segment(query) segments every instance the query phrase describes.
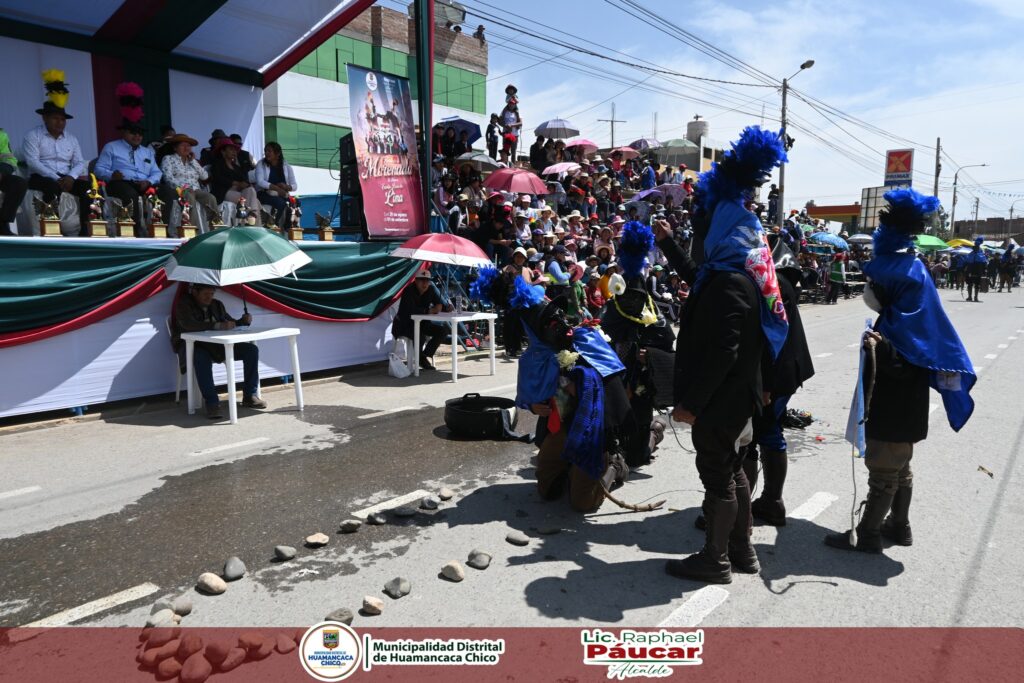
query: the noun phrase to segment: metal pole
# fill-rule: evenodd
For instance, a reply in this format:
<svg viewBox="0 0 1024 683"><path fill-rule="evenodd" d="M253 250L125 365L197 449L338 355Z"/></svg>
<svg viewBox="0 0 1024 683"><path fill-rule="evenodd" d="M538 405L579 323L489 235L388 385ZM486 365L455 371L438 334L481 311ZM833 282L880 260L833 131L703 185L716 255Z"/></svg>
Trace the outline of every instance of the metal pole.
<svg viewBox="0 0 1024 683"><path fill-rule="evenodd" d="M627 122L624 120L619 120L615 119L615 104L613 101L611 104L611 119L598 119L599 122L610 122L611 138L611 148L615 148L615 133L614 135L615 127L615 123L620 122Z"/></svg>
<svg viewBox="0 0 1024 683"><path fill-rule="evenodd" d="M786 163L784 162L780 165L779 176L778 198L777 215L777 225L781 228L784 220L785 212L785 173ZM781 132L780 133L784 144L786 139L787 111L788 79L783 79L782 84Z"/></svg>
<svg viewBox="0 0 1024 683"><path fill-rule="evenodd" d="M978 231L977 227L979 206L980 201L979 198L975 197L974 210L974 215L973 220L974 225L973 227L974 233L976 236Z"/></svg>
<svg viewBox="0 0 1024 683"><path fill-rule="evenodd" d="M418 105L421 134L420 162L422 201L424 209L424 217L428 223L424 231L429 233L431 216L432 132L433 70L434 12L434 0L415 0L414 11L417 45L417 68L415 76L418 88Z"/></svg>
<svg viewBox="0 0 1024 683"><path fill-rule="evenodd" d="M937 137L936 148L935 169L933 193L933 196L938 196L939 188L939 178L941 170L941 162L940 158L941 148L941 139Z"/></svg>
<svg viewBox="0 0 1024 683"><path fill-rule="evenodd" d="M952 204L950 218L950 225L954 235L954 237L959 237L959 232L956 227L955 220L955 215L957 200L957 185L958 175L961 169L958 169L955 173L954 177L953 190Z"/></svg>

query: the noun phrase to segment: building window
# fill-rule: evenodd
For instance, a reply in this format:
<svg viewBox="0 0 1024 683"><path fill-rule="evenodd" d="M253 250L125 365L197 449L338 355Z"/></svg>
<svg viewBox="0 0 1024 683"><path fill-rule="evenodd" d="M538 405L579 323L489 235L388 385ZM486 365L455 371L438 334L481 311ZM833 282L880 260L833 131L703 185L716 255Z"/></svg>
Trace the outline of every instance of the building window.
<svg viewBox="0 0 1024 683"><path fill-rule="evenodd" d="M328 169L337 167L337 154L340 138L350 133L350 128L329 125L279 117L265 117L265 140L279 142L287 162L295 166Z"/></svg>

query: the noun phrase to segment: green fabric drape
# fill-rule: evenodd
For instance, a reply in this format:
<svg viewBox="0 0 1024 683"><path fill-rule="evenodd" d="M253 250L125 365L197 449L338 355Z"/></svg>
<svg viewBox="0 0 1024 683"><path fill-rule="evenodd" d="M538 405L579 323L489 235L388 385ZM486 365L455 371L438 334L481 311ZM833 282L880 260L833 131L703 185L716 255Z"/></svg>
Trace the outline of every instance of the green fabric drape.
<svg viewBox="0 0 1024 683"><path fill-rule="evenodd" d="M314 260L296 271L297 279L290 277L251 283L251 288L277 302L307 313L337 320L365 319L374 317L386 309L422 264L417 261L390 257L390 253L397 247L397 243L364 243L349 243L343 249L338 245L303 244L299 246Z"/></svg>
<svg viewBox="0 0 1024 683"><path fill-rule="evenodd" d="M82 315L125 292L151 275L163 265L172 249L95 243L67 243L60 240L41 240L0 243L0 332L17 332L60 323Z"/></svg>

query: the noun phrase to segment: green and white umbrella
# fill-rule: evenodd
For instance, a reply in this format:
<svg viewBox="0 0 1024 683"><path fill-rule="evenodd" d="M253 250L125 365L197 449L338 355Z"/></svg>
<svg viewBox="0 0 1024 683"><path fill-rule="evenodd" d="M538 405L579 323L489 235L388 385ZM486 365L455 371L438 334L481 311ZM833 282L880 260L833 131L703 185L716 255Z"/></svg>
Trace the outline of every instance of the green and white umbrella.
<svg viewBox="0 0 1024 683"><path fill-rule="evenodd" d="M240 226L211 231L184 242L168 259L164 266L168 280L211 285L217 287L276 278L293 274L296 269L310 262L311 258L282 236L265 228Z"/></svg>
<svg viewBox="0 0 1024 683"><path fill-rule="evenodd" d="M950 249L946 242L935 236L924 234L919 234L914 237L914 242L918 249L922 251L928 251Z"/></svg>

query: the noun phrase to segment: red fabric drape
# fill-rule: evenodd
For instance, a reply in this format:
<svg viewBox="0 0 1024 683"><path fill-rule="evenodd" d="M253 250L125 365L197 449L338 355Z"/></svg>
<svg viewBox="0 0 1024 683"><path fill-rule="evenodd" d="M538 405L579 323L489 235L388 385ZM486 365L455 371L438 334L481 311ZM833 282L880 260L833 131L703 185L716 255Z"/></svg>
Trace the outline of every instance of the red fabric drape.
<svg viewBox="0 0 1024 683"><path fill-rule="evenodd" d="M145 279L115 298L80 316L56 325L9 333L0 334L0 348L34 342L78 329L97 322L134 306L157 294L174 283L167 280L165 270L161 268Z"/></svg>

